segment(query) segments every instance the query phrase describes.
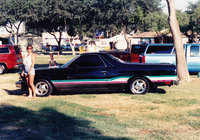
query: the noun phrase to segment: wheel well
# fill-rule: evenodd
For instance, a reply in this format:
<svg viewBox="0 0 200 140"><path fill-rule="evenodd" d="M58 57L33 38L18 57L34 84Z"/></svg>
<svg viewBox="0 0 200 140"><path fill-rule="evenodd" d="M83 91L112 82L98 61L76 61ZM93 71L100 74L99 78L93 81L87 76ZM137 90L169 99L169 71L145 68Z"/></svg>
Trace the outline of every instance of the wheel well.
<svg viewBox="0 0 200 140"><path fill-rule="evenodd" d="M128 86L132 80L136 78L142 78L146 79L149 83L150 87L152 86L152 83L149 78L142 76L138 76L134 77L131 77L128 81Z"/></svg>
<svg viewBox="0 0 200 140"><path fill-rule="evenodd" d="M37 78L34 80L34 84L37 84L35 83L41 80L48 81L51 85L53 88L54 90L55 88L52 82L50 82L52 81L47 78Z"/></svg>
<svg viewBox="0 0 200 140"><path fill-rule="evenodd" d="M37 87L36 88L36 92L37 90L36 95L42 97L50 96L48 95L52 94L53 90L54 92L54 87L50 80L49 80L42 78L37 79L39 78L37 78L34 82L35 86L37 86L37 82L40 86L42 82L43 83L42 86L45 82L45 86L47 83L48 87L47 89L46 87L44 88L45 94L43 93L43 89L42 91L38 90L37 89L37 88L42 89L42 87L41 86ZM41 95L40 93L41 91Z"/></svg>
<svg viewBox="0 0 200 140"><path fill-rule="evenodd" d="M7 70L7 65L4 63L0 63L0 64L4 65L6 70Z"/></svg>

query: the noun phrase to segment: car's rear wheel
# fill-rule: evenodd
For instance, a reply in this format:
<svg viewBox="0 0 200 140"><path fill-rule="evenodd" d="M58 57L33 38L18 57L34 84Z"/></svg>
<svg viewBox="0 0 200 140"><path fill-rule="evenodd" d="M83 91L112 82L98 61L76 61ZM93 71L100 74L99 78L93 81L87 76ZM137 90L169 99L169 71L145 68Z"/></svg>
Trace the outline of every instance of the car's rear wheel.
<svg viewBox="0 0 200 140"><path fill-rule="evenodd" d="M5 65L1 64L0 65L0 75L4 73L6 69Z"/></svg>
<svg viewBox="0 0 200 140"><path fill-rule="evenodd" d="M149 81L147 79L140 77L142 78L138 77L140 78L135 78L131 80L129 87L130 89L130 93L135 94L141 95L145 94L149 91L150 87Z"/></svg>
<svg viewBox="0 0 200 140"><path fill-rule="evenodd" d="M49 96L52 92L53 91L53 87L51 83L49 81L45 80L38 80L35 85L35 89L36 93L37 96L42 97Z"/></svg>

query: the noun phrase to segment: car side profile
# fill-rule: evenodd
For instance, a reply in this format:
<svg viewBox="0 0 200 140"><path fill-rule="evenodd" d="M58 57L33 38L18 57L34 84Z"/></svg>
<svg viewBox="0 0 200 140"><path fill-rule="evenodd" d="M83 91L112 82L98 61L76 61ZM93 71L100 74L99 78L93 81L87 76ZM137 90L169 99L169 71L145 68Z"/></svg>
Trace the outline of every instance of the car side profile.
<svg viewBox="0 0 200 140"><path fill-rule="evenodd" d="M22 65L23 61L20 49L18 46L8 45L0 45L0 74L3 74L7 70L11 69L18 68Z"/></svg>
<svg viewBox="0 0 200 140"><path fill-rule="evenodd" d="M170 63L176 65L176 58L175 49L173 44L149 44L144 53L142 59L144 60L143 63ZM200 44L184 44L185 55L187 64L188 70L190 73L196 73L200 72Z"/></svg>
<svg viewBox="0 0 200 140"><path fill-rule="evenodd" d="M177 79L176 67L172 64L153 64L131 63L126 63L120 60L109 54L105 53L84 53L63 65L59 67L49 68L40 68L36 69L35 81L35 85L36 91L37 96L47 96L51 94L54 90L62 92L84 92L95 91L93 92L102 91L120 91L127 90L133 94L146 94L150 89L159 86L163 86L165 85L172 86ZM18 87L26 88L26 82L24 77L21 82L17 82Z"/></svg>

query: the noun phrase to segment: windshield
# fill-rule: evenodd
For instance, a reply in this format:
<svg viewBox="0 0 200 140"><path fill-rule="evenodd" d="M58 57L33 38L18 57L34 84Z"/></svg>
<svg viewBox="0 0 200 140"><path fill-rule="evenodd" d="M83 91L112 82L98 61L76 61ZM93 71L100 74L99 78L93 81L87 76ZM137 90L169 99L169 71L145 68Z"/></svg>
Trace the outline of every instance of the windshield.
<svg viewBox="0 0 200 140"><path fill-rule="evenodd" d="M72 62L78 58L80 56L78 56L74 58L63 65L62 64L61 68L65 68L69 66Z"/></svg>

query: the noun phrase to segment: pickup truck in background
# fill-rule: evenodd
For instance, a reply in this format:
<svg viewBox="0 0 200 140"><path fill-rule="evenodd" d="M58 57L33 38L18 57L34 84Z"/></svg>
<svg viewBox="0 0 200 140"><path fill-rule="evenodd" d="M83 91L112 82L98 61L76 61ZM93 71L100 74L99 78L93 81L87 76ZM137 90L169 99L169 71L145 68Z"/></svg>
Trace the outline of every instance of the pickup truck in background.
<svg viewBox="0 0 200 140"><path fill-rule="evenodd" d="M147 44L139 44L137 45L132 45L130 50L124 51L115 50L109 51L100 51L103 52L108 53L118 58L119 58L124 61L129 62L136 62L141 63L145 60L142 60L143 57L142 57L147 46Z"/></svg>
<svg viewBox="0 0 200 140"><path fill-rule="evenodd" d="M129 58L128 60L123 59L122 54L117 56L121 59L125 61L135 62L144 63L169 63L177 65L176 64L175 49L173 45L174 44L138 44L136 45L132 45L131 49L129 52L129 56L126 54ZM184 44L185 53L188 69L190 73L195 73L200 72L200 44ZM115 55L114 55L114 56L118 57Z"/></svg>

